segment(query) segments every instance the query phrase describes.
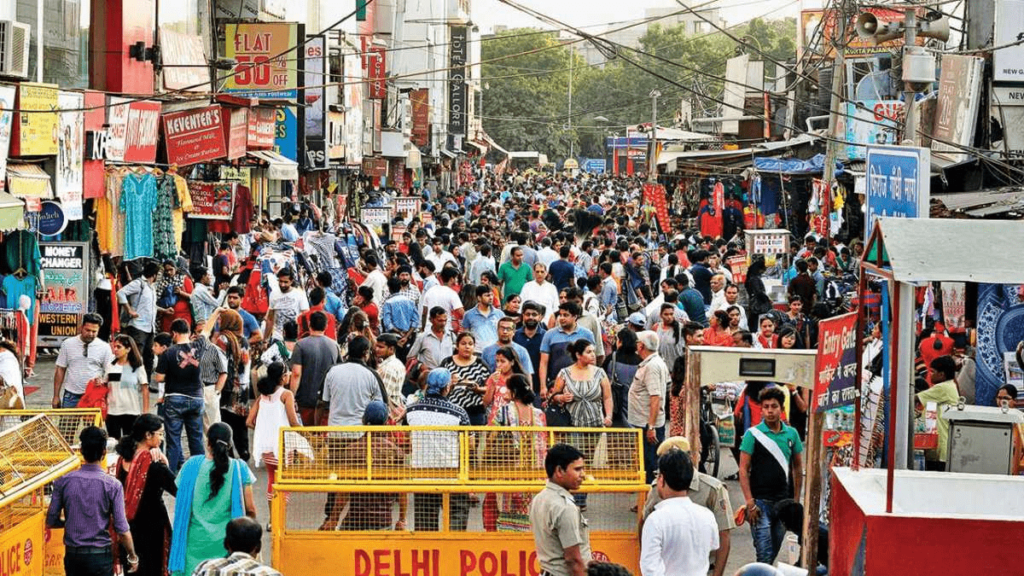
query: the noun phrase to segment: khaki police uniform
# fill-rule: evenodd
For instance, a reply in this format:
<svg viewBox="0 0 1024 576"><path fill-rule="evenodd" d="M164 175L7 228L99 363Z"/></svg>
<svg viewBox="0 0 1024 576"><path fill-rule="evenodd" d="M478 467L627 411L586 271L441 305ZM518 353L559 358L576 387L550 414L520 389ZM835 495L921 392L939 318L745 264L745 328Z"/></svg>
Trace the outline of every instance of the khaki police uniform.
<svg viewBox="0 0 1024 576"><path fill-rule="evenodd" d="M533 499L530 511L530 519L533 530L538 560L543 574L553 576L570 576L564 556L564 550L573 546L579 546L581 556L584 564L590 562L591 558L588 523L569 491L549 480L542 491Z"/></svg>

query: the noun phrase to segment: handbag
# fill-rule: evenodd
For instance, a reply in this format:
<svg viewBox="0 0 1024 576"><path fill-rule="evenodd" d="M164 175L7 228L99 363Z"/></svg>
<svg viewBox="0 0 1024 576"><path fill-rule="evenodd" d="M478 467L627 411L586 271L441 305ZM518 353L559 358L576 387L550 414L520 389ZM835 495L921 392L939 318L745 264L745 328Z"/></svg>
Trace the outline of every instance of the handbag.
<svg viewBox="0 0 1024 576"><path fill-rule="evenodd" d="M572 417L565 404L557 404L549 402L548 406L545 409L545 418L547 427L572 427Z"/></svg>
<svg viewBox="0 0 1024 576"><path fill-rule="evenodd" d="M162 308L172 308L177 304L178 298L173 285L166 285L157 300L157 305Z"/></svg>
<svg viewBox="0 0 1024 576"><path fill-rule="evenodd" d="M11 410L17 410L24 409L24 402L17 390L13 385L9 385L0 377L0 409Z"/></svg>
<svg viewBox="0 0 1024 576"><path fill-rule="evenodd" d="M100 378L93 378L87 382L86 390L80 399L77 405L78 408L100 408L103 420L106 420L107 416L108 408L107 396L109 389L105 383Z"/></svg>

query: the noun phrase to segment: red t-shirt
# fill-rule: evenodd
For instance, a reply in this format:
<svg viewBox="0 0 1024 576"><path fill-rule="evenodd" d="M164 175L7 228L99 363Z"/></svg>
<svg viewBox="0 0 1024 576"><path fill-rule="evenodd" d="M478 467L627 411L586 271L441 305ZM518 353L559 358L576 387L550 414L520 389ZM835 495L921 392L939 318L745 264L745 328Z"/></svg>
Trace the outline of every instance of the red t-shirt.
<svg viewBox="0 0 1024 576"><path fill-rule="evenodd" d="M942 356L951 354L953 350L953 340L945 335L939 334L935 334L923 340L920 345L920 353L927 369L927 380L930 386L933 384L931 380L931 362L935 359ZM941 343L939 349L935 349L936 340Z"/></svg>

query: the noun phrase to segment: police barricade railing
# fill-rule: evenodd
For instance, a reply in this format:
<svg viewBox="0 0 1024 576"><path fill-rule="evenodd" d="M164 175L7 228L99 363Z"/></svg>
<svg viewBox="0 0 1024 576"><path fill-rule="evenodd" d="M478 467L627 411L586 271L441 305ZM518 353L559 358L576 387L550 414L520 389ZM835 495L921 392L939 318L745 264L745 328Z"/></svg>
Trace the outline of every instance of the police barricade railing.
<svg viewBox="0 0 1024 576"><path fill-rule="evenodd" d="M549 447L562 442L575 446L584 454L588 481L596 485L633 485L644 482L642 435L639 429L601 428L488 427L445 427L369 426L365 427L307 427L282 429L279 441L280 461L276 481L302 492L303 486L348 484L352 483L446 485L535 485L545 479L544 458Z"/></svg>
<svg viewBox="0 0 1024 576"><path fill-rule="evenodd" d="M544 456L549 447L562 442L578 446L586 459L586 479L574 498L586 512L595 559L608 558L635 571L638 567L637 526L648 486L644 481L641 431L621 429L463 427L314 427L285 429L281 435L279 463L271 508L273 566L286 574L307 574L327 566L358 576L382 574L436 576L534 576L539 573L529 516L531 501L545 486Z"/></svg>
<svg viewBox="0 0 1024 576"><path fill-rule="evenodd" d="M40 414L45 414L59 431L61 435L70 446L75 446L79 443L78 436L83 429L89 426L103 426L102 411L98 408L73 408L69 409L20 409L16 410L0 409L0 432Z"/></svg>

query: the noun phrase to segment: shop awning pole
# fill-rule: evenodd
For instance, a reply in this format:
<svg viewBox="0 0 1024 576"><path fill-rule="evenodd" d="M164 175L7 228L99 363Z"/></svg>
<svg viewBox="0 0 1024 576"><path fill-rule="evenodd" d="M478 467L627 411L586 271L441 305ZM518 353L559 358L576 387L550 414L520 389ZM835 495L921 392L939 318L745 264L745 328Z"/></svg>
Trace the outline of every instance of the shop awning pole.
<svg viewBox="0 0 1024 576"><path fill-rule="evenodd" d="M903 283L893 280L892 284L893 290L890 338L890 391L889 420L886 486L886 513L891 515L893 506L894 478L896 447L896 425L898 405L898 369L901 364L897 361L900 351L898 337L892 337L900 333L901 292ZM855 426L860 424L855 422Z"/></svg>

